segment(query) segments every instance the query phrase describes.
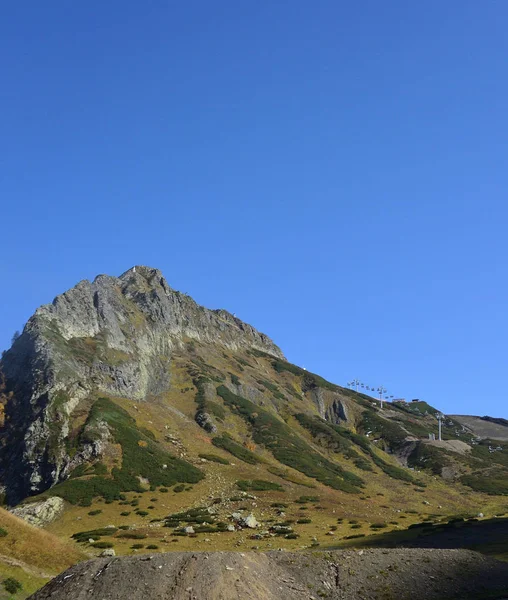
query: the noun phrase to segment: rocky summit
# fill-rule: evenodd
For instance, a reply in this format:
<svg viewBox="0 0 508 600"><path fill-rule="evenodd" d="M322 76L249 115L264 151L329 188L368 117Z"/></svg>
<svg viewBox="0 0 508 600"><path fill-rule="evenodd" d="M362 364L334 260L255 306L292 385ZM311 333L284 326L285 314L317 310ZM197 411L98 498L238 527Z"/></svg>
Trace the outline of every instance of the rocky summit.
<svg viewBox="0 0 508 600"><path fill-rule="evenodd" d="M6 379L14 394L14 399L6 408L2 481L9 501L15 501L43 490L64 479L83 461L100 456L103 440L101 436L84 444L71 456L64 446L71 429L71 416L84 400L92 395L106 395L144 401L168 391L171 385L169 365L175 348L182 347L186 339L231 350L256 349L281 358L282 352L268 337L224 310L209 310L198 305L188 296L171 289L159 270L137 265L117 278L101 274L93 282L83 281L48 304L38 309L11 350L3 357L1 366Z"/></svg>
<svg viewBox="0 0 508 600"><path fill-rule="evenodd" d="M141 558L176 550L175 558L156 563L179 590L190 588L207 598L197 579L174 578L172 572L182 564L210 566L210 578L235 568L250 591L257 588L246 575L248 568L258 569L267 597L298 597L295 590L314 584L313 572L300 581L287 560L272 551L289 551L407 546L475 549L505 560L508 505L508 422L499 418L452 415L440 417L442 437L439 441L439 410L424 399L380 401L368 394L341 386L287 361L271 339L226 311L203 308L186 295L172 289L158 270L137 265L119 277L100 275L93 282L83 281L36 311L0 362L0 487L5 510L0 510L0 575L3 555L9 566L26 574L34 559L25 543L27 527L74 546L77 556L102 557L102 562L77 568L41 594L72 588L80 580L88 590L88 574L100 572L100 581L108 581L108 574L122 574L124 556L131 557L133 570L147 565ZM390 583L404 562L401 554L385 563L381 551L378 572L367 572L364 590L380 578ZM340 571L341 588L325 575L327 597L349 598L343 585L356 586L347 569ZM210 550L265 553L235 566L230 554L212 558ZM345 553L337 564L354 571L355 554ZM287 583L267 581L262 570L278 572ZM164 589L162 581L138 579L144 585ZM442 576L437 568L423 567L429 578ZM97 587L97 597L118 597ZM434 561L432 550L418 556ZM329 559L320 557L319 570ZM197 563L187 553L196 553Z"/></svg>

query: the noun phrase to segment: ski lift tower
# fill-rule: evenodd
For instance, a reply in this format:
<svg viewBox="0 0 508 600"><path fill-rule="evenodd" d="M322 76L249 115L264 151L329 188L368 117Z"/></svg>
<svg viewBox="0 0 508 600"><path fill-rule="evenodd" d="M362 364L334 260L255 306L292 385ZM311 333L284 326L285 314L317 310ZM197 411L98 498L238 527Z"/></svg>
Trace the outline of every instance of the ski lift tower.
<svg viewBox="0 0 508 600"><path fill-rule="evenodd" d="M351 381L350 384L352 387L355 387L355 391L358 392L358 385L362 384L361 383L358 379L355 379Z"/></svg>
<svg viewBox="0 0 508 600"><path fill-rule="evenodd" d="M381 410L383 407L383 394L388 390L382 386L381 386L377 388L378 393L379 391L379 397Z"/></svg>
<svg viewBox="0 0 508 600"><path fill-rule="evenodd" d="M441 413L439 413L437 414L438 426L438 440L441 441L442 441L442 422L445 417L445 415Z"/></svg>

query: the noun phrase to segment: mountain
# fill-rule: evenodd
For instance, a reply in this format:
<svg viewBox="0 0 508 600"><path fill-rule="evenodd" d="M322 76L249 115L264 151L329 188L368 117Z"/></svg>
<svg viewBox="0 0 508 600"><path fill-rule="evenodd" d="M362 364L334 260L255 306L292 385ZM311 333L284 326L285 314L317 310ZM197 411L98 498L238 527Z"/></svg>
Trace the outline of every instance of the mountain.
<svg viewBox="0 0 508 600"><path fill-rule="evenodd" d="M498 439L479 436L457 416L444 418L442 442L428 438L438 432L437 409L426 402L385 402L383 407L372 397L341 387L286 361L281 350L268 337L224 310L209 310L196 304L191 298L170 288L160 271L138 265L117 278L100 274L93 282L84 281L36 311L0 362L0 480L5 503L26 519L46 514L36 522L63 539L72 540L89 553L111 549L120 554L166 549L195 550L202 543L229 551L250 544L259 549L315 547L338 538L356 538L380 530L397 530L422 521L435 522L456 517L494 516L508 512L508 451Z"/></svg>

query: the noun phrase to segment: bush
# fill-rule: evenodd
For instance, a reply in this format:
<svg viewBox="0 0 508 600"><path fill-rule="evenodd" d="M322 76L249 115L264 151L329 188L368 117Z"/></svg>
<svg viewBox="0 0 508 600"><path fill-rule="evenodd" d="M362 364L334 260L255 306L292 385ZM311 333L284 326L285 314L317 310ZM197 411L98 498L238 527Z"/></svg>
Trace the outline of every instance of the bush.
<svg viewBox="0 0 508 600"><path fill-rule="evenodd" d="M146 539L148 535L132 532L123 532L119 534L118 535L119 538L134 539Z"/></svg>
<svg viewBox="0 0 508 600"><path fill-rule="evenodd" d="M135 550L144 548L144 545L139 543L138 543L131 545L131 549L135 549Z"/></svg>
<svg viewBox="0 0 508 600"><path fill-rule="evenodd" d="M126 517L124 516L128 516L132 513L129 511L123 511L125 512L121 512L120 515Z"/></svg>
<svg viewBox="0 0 508 600"><path fill-rule="evenodd" d="M4 578L3 583L4 587L7 592L11 594L15 594L19 591L22 590L22 584L16 579L12 577L9 577L5 579Z"/></svg>
<svg viewBox="0 0 508 600"><path fill-rule="evenodd" d="M151 544L146 546L146 549L157 550L159 547L160 546L153 544Z"/></svg>
<svg viewBox="0 0 508 600"><path fill-rule="evenodd" d="M209 461L214 462L225 465L229 465L230 464L228 460L214 454L199 454L198 456Z"/></svg>
<svg viewBox="0 0 508 600"><path fill-rule="evenodd" d="M243 491L267 491L269 490L284 491L284 488L280 485L276 483L268 481L262 480L240 480L236 482L237 487Z"/></svg>
<svg viewBox="0 0 508 600"><path fill-rule="evenodd" d="M301 518L296 521L297 524L308 524L312 522L313 521L309 518Z"/></svg>
<svg viewBox="0 0 508 600"><path fill-rule="evenodd" d="M3 537L7 536L8 534L8 533L5 529L0 527L0 538Z"/></svg>
<svg viewBox="0 0 508 600"><path fill-rule="evenodd" d="M90 511L88 513L89 516L95 516L102 513L102 511L101 509L98 509Z"/></svg>
<svg viewBox="0 0 508 600"><path fill-rule="evenodd" d="M237 375L230 373L229 373L232 384L238 386L240 385L240 380Z"/></svg>
<svg viewBox="0 0 508 600"><path fill-rule="evenodd" d="M217 436L212 439L212 444L229 452L239 459L249 464L258 464L263 461L253 453L236 442L233 439L229 434L225 433L220 436Z"/></svg>
<svg viewBox="0 0 508 600"><path fill-rule="evenodd" d="M184 491L185 489L185 485L183 484L179 484L173 488L173 491L176 493L180 493Z"/></svg>
<svg viewBox="0 0 508 600"><path fill-rule="evenodd" d="M140 510L138 510L136 514L138 514L140 516L144 517L148 515L149 513L148 511Z"/></svg>
<svg viewBox="0 0 508 600"><path fill-rule="evenodd" d="M320 500L318 496L309 496L303 495L294 501L297 502L295 503L303 504L311 502L319 502L319 500Z"/></svg>
<svg viewBox="0 0 508 600"><path fill-rule="evenodd" d="M115 545L114 544L110 542L104 541L98 541L93 543L93 547L102 549L111 548Z"/></svg>
<svg viewBox="0 0 508 600"><path fill-rule="evenodd" d="M71 537L80 543L87 542L90 538L94 539L98 539L102 536L110 536L117 532L117 527L111 527L109 528L103 528L85 531L74 533Z"/></svg>

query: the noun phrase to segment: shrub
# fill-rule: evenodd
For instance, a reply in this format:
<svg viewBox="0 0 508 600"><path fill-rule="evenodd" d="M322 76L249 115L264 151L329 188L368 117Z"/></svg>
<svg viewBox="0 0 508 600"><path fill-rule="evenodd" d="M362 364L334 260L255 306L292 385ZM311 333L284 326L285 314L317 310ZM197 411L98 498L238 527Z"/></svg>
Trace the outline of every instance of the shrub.
<svg viewBox="0 0 508 600"><path fill-rule="evenodd" d="M135 550L144 548L144 545L139 543L138 543L131 545L131 549L135 549Z"/></svg>
<svg viewBox="0 0 508 600"><path fill-rule="evenodd" d="M98 509L90 511L88 513L89 516L94 516L102 513L102 511L101 509Z"/></svg>
<svg viewBox="0 0 508 600"><path fill-rule="evenodd" d="M146 548L149 549L157 550L159 547L160 546L153 544L149 544L151 545L147 545Z"/></svg>
<svg viewBox="0 0 508 600"><path fill-rule="evenodd" d="M230 373L229 373L232 384L239 386L240 385L240 381L237 375Z"/></svg>
<svg viewBox="0 0 508 600"><path fill-rule="evenodd" d="M312 522L313 521L309 518L301 518L296 521L297 524L308 524Z"/></svg>
<svg viewBox="0 0 508 600"><path fill-rule="evenodd" d="M117 532L117 527L110 527L108 528L102 528L91 530L74 533L71 537L80 543L87 542L91 538L98 539L102 536L110 536Z"/></svg>
<svg viewBox="0 0 508 600"><path fill-rule="evenodd" d="M139 533L133 532L123 532L119 534L118 535L119 538L134 539L144 539L148 537L146 536L148 535Z"/></svg>
<svg viewBox="0 0 508 600"><path fill-rule="evenodd" d="M237 487L243 491L249 491L247 490L258 491L267 491L269 490L284 491L284 488L280 485L276 483L268 481L262 480L240 480L236 482Z"/></svg>
<svg viewBox="0 0 508 600"><path fill-rule="evenodd" d="M137 514L140 516L144 517L148 515L149 513L148 511L140 510L139 511L138 509Z"/></svg>
<svg viewBox="0 0 508 600"><path fill-rule="evenodd" d="M8 533L5 529L0 527L0 538L3 537L7 536L8 534Z"/></svg>
<svg viewBox="0 0 508 600"><path fill-rule="evenodd" d="M217 436L212 439L212 444L229 452L239 459L249 464L257 464L263 461L253 453L236 442L233 439L229 434L225 433L220 436Z"/></svg>
<svg viewBox="0 0 508 600"><path fill-rule="evenodd" d="M303 495L294 501L297 503L302 504L303 504L311 502L319 502L319 497L317 496L309 496Z"/></svg>
<svg viewBox="0 0 508 600"><path fill-rule="evenodd" d="M19 591L22 590L22 584L16 579L12 577L9 577L5 579L4 578L3 583L4 587L7 592L11 594L15 594Z"/></svg>
<svg viewBox="0 0 508 600"><path fill-rule="evenodd" d="M132 513L129 511L124 511L119 514L122 516L128 516Z"/></svg>
<svg viewBox="0 0 508 600"><path fill-rule="evenodd" d="M176 486L173 489L174 492L177 493L183 492L185 490L185 486L184 484L180 484Z"/></svg>
<svg viewBox="0 0 508 600"><path fill-rule="evenodd" d="M93 547L98 548L104 549L108 548L112 548L114 545L113 543L105 541L97 541L93 543Z"/></svg>
<svg viewBox="0 0 508 600"><path fill-rule="evenodd" d="M228 460L214 454L199 454L199 457L205 459L209 461L214 462L225 465L229 465L230 464Z"/></svg>

